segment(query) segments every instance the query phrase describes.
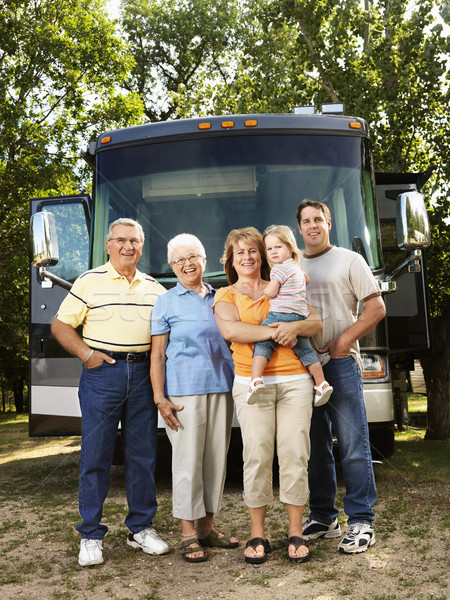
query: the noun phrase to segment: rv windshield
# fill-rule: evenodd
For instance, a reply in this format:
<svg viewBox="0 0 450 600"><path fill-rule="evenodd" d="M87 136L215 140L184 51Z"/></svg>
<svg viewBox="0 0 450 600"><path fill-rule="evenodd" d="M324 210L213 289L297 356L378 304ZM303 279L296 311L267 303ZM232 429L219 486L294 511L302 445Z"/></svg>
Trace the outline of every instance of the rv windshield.
<svg viewBox="0 0 450 600"><path fill-rule="evenodd" d="M234 135L177 141L165 141L102 151L98 155L94 228L93 267L106 261L104 241L108 224L120 216L138 219L144 228L146 241L139 269L161 278L174 276L167 262L167 242L175 235L185 232L195 234L202 241L207 253L207 276L223 278L223 269L220 260L228 232L234 228L253 226L262 231L271 224L286 224L294 230L301 248L301 239L297 231L296 208L304 198L322 201L329 206L332 217L331 243L357 251L363 255L372 269L381 268L381 258L370 154L367 140L359 137L320 135Z"/></svg>

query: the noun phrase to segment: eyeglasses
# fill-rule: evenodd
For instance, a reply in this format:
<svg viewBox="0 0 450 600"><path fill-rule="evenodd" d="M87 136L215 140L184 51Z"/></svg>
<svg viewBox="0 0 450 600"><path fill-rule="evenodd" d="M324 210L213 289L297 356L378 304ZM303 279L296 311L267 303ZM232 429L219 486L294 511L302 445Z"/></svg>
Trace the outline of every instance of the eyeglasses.
<svg viewBox="0 0 450 600"><path fill-rule="evenodd" d="M138 247L144 243L140 240L136 238L129 238L117 237L115 238L111 238L107 241L113 241L117 242L118 245L122 245L126 243L127 242L131 243L134 247Z"/></svg>
<svg viewBox="0 0 450 600"><path fill-rule="evenodd" d="M197 254L193 254L187 257L183 257L175 260L171 262L172 265L181 266L182 266L187 262L192 263L198 261L199 258L203 258L202 255Z"/></svg>

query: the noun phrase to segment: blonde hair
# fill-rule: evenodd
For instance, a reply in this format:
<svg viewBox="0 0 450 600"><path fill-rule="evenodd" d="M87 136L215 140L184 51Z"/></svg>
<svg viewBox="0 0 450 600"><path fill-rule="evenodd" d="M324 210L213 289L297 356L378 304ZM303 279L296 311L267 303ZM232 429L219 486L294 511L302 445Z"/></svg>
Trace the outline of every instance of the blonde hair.
<svg viewBox="0 0 450 600"><path fill-rule="evenodd" d="M271 225L264 230L263 238L264 242L268 235L272 235L278 238L287 245L291 252L292 258L300 265L301 251L298 247L292 230L288 226L282 225Z"/></svg>
<svg viewBox="0 0 450 600"><path fill-rule="evenodd" d="M261 275L262 279L269 280L270 276L270 269L266 250L262 236L256 228L252 227L231 230L226 239L224 253L221 259L229 283L233 284L238 280L238 276L233 266L234 248L237 243L242 241L248 243L253 243L257 246L261 256Z"/></svg>

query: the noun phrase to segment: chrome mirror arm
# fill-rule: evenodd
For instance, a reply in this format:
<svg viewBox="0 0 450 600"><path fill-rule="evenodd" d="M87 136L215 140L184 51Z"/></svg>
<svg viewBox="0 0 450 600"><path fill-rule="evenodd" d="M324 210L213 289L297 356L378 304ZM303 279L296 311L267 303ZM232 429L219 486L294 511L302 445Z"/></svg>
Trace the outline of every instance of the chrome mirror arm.
<svg viewBox="0 0 450 600"><path fill-rule="evenodd" d="M43 267L39 267L39 274L43 280L43 278L44 278L48 279L57 285L65 289L69 290L72 288L72 284L69 282L59 277L48 271Z"/></svg>
<svg viewBox="0 0 450 600"><path fill-rule="evenodd" d="M422 253L420 249L416 249L399 265L390 274L386 276L386 282L396 281L403 275L407 272L421 272L421 261Z"/></svg>

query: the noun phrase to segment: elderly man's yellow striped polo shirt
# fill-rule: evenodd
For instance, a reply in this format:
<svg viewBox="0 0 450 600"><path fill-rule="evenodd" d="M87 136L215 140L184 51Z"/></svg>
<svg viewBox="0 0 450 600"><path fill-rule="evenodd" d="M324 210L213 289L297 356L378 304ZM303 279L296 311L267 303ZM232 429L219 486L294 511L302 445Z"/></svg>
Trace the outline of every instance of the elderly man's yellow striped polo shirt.
<svg viewBox="0 0 450 600"><path fill-rule="evenodd" d="M151 324L151 313L157 296L165 292L165 288L152 278L137 270L131 283L116 271L109 261L104 265L86 272L77 279L69 293L62 303L56 317L63 322L75 328L83 324L83 339L90 347L115 351L145 351L150 348Z"/></svg>

